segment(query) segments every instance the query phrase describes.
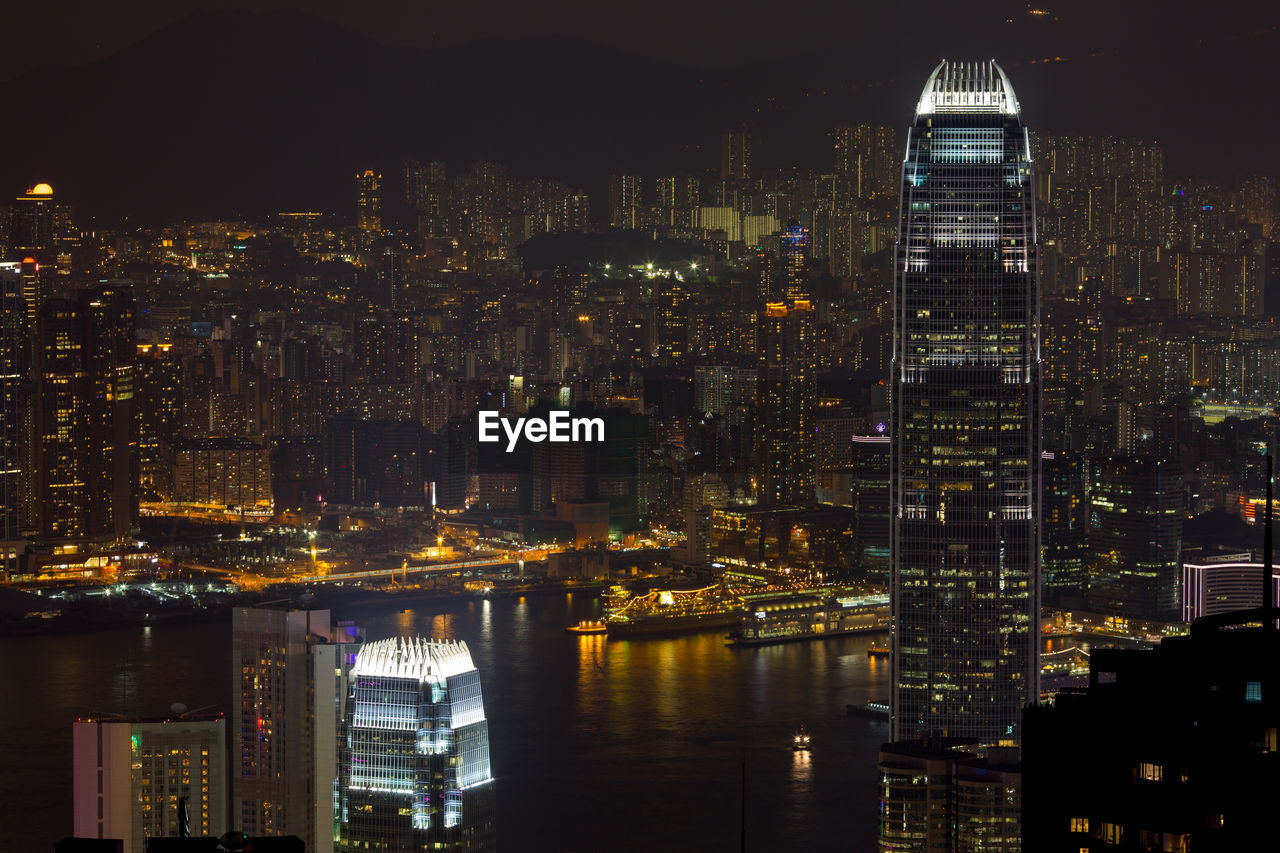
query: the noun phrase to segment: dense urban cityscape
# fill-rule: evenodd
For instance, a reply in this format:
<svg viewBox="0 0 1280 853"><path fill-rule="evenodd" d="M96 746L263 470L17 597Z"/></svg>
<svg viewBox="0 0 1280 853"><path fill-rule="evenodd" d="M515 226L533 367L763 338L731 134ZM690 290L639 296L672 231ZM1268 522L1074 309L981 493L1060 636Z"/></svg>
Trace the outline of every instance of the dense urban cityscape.
<svg viewBox="0 0 1280 853"><path fill-rule="evenodd" d="M345 171L341 203L214 219L84 214L85 191L28 162L0 221L0 643L17 666L0 720L29 741L0 748L1 851L195 851L833 849L920 853L1263 850L1275 845L1266 805L1280 782L1280 593L1272 558L1272 464L1280 437L1280 171L1250 171L1212 180L1169 167L1164 138L1044 130L1054 106L1026 96L1018 73L1035 64L967 55L921 61L895 124L850 114L824 126L820 160L778 163L777 124L747 113L703 138L671 127L671 148L697 154L671 172L620 161L596 177L544 178L493 158L433 155L430 138ZM1011 14L1038 27L1058 16L1030 5Z"/></svg>

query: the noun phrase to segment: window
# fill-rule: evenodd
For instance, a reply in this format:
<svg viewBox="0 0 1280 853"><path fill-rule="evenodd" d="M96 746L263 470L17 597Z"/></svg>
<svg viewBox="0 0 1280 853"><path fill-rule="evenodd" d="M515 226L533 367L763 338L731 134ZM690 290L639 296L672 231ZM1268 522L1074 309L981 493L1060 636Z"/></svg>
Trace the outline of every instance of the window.
<svg viewBox="0 0 1280 853"><path fill-rule="evenodd" d="M1139 765L1138 776L1141 780L1158 782L1163 780L1163 768L1160 764L1144 762Z"/></svg>
<svg viewBox="0 0 1280 853"><path fill-rule="evenodd" d="M1247 681L1245 685L1244 703L1262 703L1262 681Z"/></svg>
<svg viewBox="0 0 1280 853"><path fill-rule="evenodd" d="M1075 833L1087 833L1089 830L1089 819L1086 817L1073 817L1069 819L1069 831Z"/></svg>

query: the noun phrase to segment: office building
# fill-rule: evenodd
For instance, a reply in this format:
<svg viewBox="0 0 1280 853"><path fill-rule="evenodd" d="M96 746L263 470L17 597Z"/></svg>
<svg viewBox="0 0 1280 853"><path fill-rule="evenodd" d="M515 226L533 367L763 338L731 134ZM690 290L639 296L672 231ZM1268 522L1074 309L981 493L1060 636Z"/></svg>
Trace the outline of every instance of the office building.
<svg viewBox="0 0 1280 853"><path fill-rule="evenodd" d="M936 738L883 744L878 758L880 815L877 849L881 853L1021 853L1021 769L1016 748L982 748L962 739Z"/></svg>
<svg viewBox="0 0 1280 853"><path fill-rule="evenodd" d="M332 853L335 825L338 818L337 782L340 721L350 670L359 646L355 628L347 624L331 626L329 611L263 607L234 609L232 623L232 769L234 773L230 815L231 824L252 836L296 835L304 840L308 853Z"/></svg>
<svg viewBox="0 0 1280 853"><path fill-rule="evenodd" d="M495 849L494 781L490 769L488 725L484 710L480 675L465 643L399 637L366 644L356 657L345 712L345 738L342 752L340 849L490 851Z"/></svg>
<svg viewBox="0 0 1280 853"><path fill-rule="evenodd" d="M1120 454L1106 458L1099 464L1097 479L1090 493L1088 610L1135 619L1177 621L1182 617L1180 558L1185 502L1182 466L1178 461L1151 455Z"/></svg>
<svg viewBox="0 0 1280 853"><path fill-rule="evenodd" d="M184 712L169 718L149 720L83 719L73 723L73 796L74 834L80 838L121 839L125 853L146 853L148 838L179 835L180 805L185 808L188 829L193 836L219 836L227 831L227 784L226 718L220 714L212 717L193 716Z"/></svg>
<svg viewBox="0 0 1280 853"><path fill-rule="evenodd" d="M939 735L992 743L1017 742L1022 707L1037 696L1040 457L1038 309L1031 172L1027 135L1011 83L997 63L941 63L932 73L919 100L904 162L895 295L895 340L890 379L893 399L891 492L893 633L891 727L894 741Z"/></svg>
<svg viewBox="0 0 1280 853"><path fill-rule="evenodd" d="M1247 553L1218 560L1212 558L1199 563L1184 563L1182 567L1182 621L1191 622L1202 617L1219 615L1258 607L1262 600L1261 583L1263 564L1250 561ZM1271 605L1280 607L1280 580L1272 584L1275 597ZM1280 573L1273 569L1273 576L1280 579Z"/></svg>

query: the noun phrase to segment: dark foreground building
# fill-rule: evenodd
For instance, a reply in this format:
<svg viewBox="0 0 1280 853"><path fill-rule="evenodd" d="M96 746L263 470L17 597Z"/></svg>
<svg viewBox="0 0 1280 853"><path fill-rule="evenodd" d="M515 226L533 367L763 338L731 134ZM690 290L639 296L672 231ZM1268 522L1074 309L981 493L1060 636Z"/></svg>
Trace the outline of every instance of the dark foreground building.
<svg viewBox="0 0 1280 853"><path fill-rule="evenodd" d="M1039 853L1152 850L1174 853L1273 850L1279 845L1274 808L1280 781L1277 741L1280 713L1280 633L1244 627L1260 623L1260 610L1204 618L1193 624L1191 636L1168 638L1152 650L1095 650L1087 690L1059 693L1054 705L1028 709L1023 746L1025 849Z"/></svg>

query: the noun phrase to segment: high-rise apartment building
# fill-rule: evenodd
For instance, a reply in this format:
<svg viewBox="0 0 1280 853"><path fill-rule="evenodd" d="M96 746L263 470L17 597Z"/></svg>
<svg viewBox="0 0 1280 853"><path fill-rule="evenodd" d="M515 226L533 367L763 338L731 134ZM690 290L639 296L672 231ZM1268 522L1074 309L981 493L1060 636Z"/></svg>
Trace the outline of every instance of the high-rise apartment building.
<svg viewBox="0 0 1280 853"><path fill-rule="evenodd" d="M627 229L634 229L640 226L639 218L643 204L642 189L643 182L641 176L628 174L615 174L609 176L608 185L609 225L614 228Z"/></svg>
<svg viewBox="0 0 1280 853"><path fill-rule="evenodd" d="M382 230L382 217L381 174L372 170L365 170L356 174L357 194L357 229L366 232L376 232Z"/></svg>
<svg viewBox="0 0 1280 853"><path fill-rule="evenodd" d="M876 198L891 198L897 191L902 162L902 151L898 148L896 131L892 126L862 124L856 125L844 124L835 129L835 174L850 181L853 196L860 200Z"/></svg>
<svg viewBox="0 0 1280 853"><path fill-rule="evenodd" d="M753 134L749 129L744 128L722 134L720 144L720 177L722 181L739 182L750 180L753 175Z"/></svg>
<svg viewBox="0 0 1280 853"><path fill-rule="evenodd" d="M50 565L62 565L65 555L116 546L130 534L136 522L138 497L138 441L135 412L135 377L134 300L130 290L109 287L79 291L74 299L47 300L42 306L34 350L34 392L31 403L35 437L29 450L31 478L32 514L28 522L43 544L53 548Z"/></svg>
<svg viewBox="0 0 1280 853"><path fill-rule="evenodd" d="M487 851L495 849L494 781L490 769L488 725L484 710L480 676L465 643L411 638L395 638L366 644L357 655L345 707L340 792L341 800L340 849Z"/></svg>
<svg viewBox="0 0 1280 853"><path fill-rule="evenodd" d="M55 258L55 206L53 189L48 183L38 183L16 198L10 208L8 242L8 252L10 260L19 261L30 256L36 264L51 265Z"/></svg>
<svg viewBox="0 0 1280 853"><path fill-rule="evenodd" d="M23 280L19 264L0 263L0 580L4 580L18 570L18 556L24 549L22 538L24 471L24 451L29 438L24 386L28 379L30 346L25 301L22 296Z"/></svg>
<svg viewBox="0 0 1280 853"><path fill-rule="evenodd" d="M815 503L815 449L814 420L816 400L816 372L814 346L814 311L808 298L767 303L759 324L759 363L757 385L757 416L755 424L758 467L757 490L759 502L766 506L785 504L806 506Z"/></svg>
<svg viewBox="0 0 1280 853"><path fill-rule="evenodd" d="M1180 556L1185 504L1182 467L1179 461L1148 454L1121 454L1102 459L1090 495L1088 608L1093 611L1137 619L1177 621L1181 618Z"/></svg>
<svg viewBox="0 0 1280 853"><path fill-rule="evenodd" d="M807 268L810 245L810 230L795 220L791 220L781 232L781 254L782 272L784 279L784 295L788 300L808 299Z"/></svg>
<svg viewBox="0 0 1280 853"><path fill-rule="evenodd" d="M1083 606L1087 582L1086 570L1089 509L1086 493L1086 460L1080 453L1054 449L1043 454L1042 539L1042 602L1050 607L1079 608Z"/></svg>
<svg viewBox="0 0 1280 853"><path fill-rule="evenodd" d="M895 339L891 370L892 403L892 735L896 741L937 734L994 743L1017 742L1023 706L1037 696L1040 463L1040 370L1034 212L1028 137L1011 83L997 63L941 63L931 74L918 103L904 161L895 297Z"/></svg>
<svg viewBox="0 0 1280 853"><path fill-rule="evenodd" d="M303 839L308 853L332 853L338 815L336 795L340 722L349 673L359 646L353 626L331 626L329 611L263 607L235 609L232 622L232 681L233 687L231 824L251 836L295 835Z"/></svg>
<svg viewBox="0 0 1280 853"><path fill-rule="evenodd" d="M220 836L228 830L226 808L227 788L226 717L195 717L183 713L170 718L149 720L83 719L73 723L73 799L74 833L79 838L122 839L126 853L145 853L148 838L177 837L184 805L187 828L192 836Z"/></svg>

